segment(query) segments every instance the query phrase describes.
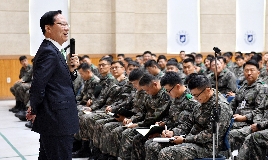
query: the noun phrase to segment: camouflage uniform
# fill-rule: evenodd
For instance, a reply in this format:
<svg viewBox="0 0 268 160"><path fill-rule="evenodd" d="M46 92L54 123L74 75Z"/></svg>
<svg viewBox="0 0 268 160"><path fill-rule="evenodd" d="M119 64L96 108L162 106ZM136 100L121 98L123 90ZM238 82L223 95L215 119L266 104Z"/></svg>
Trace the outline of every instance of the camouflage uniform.
<svg viewBox="0 0 268 160"><path fill-rule="evenodd" d="M237 157L238 160L265 160L268 146L268 121L263 121L265 122L260 123L259 122L261 131L258 131L251 134L247 136L241 148L240 149L238 154Z"/></svg>
<svg viewBox="0 0 268 160"><path fill-rule="evenodd" d="M203 74L208 77L209 75L213 73L210 69L206 69Z"/></svg>
<svg viewBox="0 0 268 160"><path fill-rule="evenodd" d="M192 127L193 127L192 116L194 115L192 115L194 108L198 107L199 109L200 105L197 101L193 99L188 89L184 91L183 95L180 96L182 97L176 98L174 99L169 111L169 119L166 124L167 124L167 128L173 131L175 137L176 136L189 134ZM146 158L148 160L154 160L158 158L158 154L162 148L172 145L171 143L164 143L152 142L152 139L150 139L145 142Z"/></svg>
<svg viewBox="0 0 268 160"><path fill-rule="evenodd" d="M226 68L228 68L232 73L233 71L233 70L235 66L235 65L231 60L230 62L226 64Z"/></svg>
<svg viewBox="0 0 268 160"><path fill-rule="evenodd" d="M257 123L261 123L262 121L267 120L267 116L265 120L263 113L268 105L267 98L268 91L268 87L267 85L256 82L255 83L251 85L253 87L245 91L246 88L243 85L241 88L243 87L243 90L238 90L241 92L239 93L244 93L244 95L237 95L238 99L241 98L245 97L246 103L245 108L241 108L237 109L242 113L239 114L247 117L247 121L245 122L235 122L233 127L237 129L232 129L229 134L229 139L231 146L231 150L239 149L248 135L252 133L251 129L250 124ZM234 101L232 101L231 106L234 107ZM235 101L237 100L236 98ZM241 99L240 102L241 104Z"/></svg>
<svg viewBox="0 0 268 160"><path fill-rule="evenodd" d="M90 107L93 110L91 111L100 110L104 111L106 102L109 97L110 94L112 94L117 91L116 86L117 88L116 81L112 75L110 74L112 73L108 73L105 77L101 77L100 80L99 85L95 87L101 87L101 91L98 96ZM99 115L98 113L92 113L88 114L84 114L81 116L80 117L80 130L82 138L86 138L88 139L93 137L94 128L93 127L91 121L95 122L94 120L95 118L98 119ZM110 117L108 115L104 114L105 115L108 117Z"/></svg>
<svg viewBox="0 0 268 160"><path fill-rule="evenodd" d="M204 74L206 70L206 68L204 64L205 63L199 63L201 64L196 64L197 67L200 67L200 69L198 73L200 74Z"/></svg>
<svg viewBox="0 0 268 160"><path fill-rule="evenodd" d="M224 69L218 76L218 89L220 93L225 94L226 94L226 93L231 91L236 92L237 88L236 83L236 78L234 74L235 73L233 73L227 69ZM207 76L209 78L213 88L216 88L216 82L214 73L211 73L211 74Z"/></svg>
<svg viewBox="0 0 268 160"><path fill-rule="evenodd" d="M137 123L139 127L150 127L150 125L154 125L156 121L157 122L168 116L168 111L170 107L171 101L169 96L166 92L164 88L161 88L157 94L153 96L150 96L145 103L146 115L144 121L140 122ZM120 145L119 152L119 156L124 159L130 159L133 153L131 153L132 143L134 136L138 135L139 134L135 129L131 129L129 128L122 132L121 147Z"/></svg>
<svg viewBox="0 0 268 160"><path fill-rule="evenodd" d="M245 79L244 75L243 66L240 67L236 65L237 66L233 68L233 72L235 75L237 80L242 81Z"/></svg>
<svg viewBox="0 0 268 160"><path fill-rule="evenodd" d="M142 90L136 92L134 98L132 99L133 107L132 111L136 114L131 117L132 123L136 123L141 121L144 120L144 119L146 112L144 107L148 97L149 97L146 93L146 92ZM121 142L122 133L124 130L125 129L121 126L120 126L118 127L117 127L111 131L109 136L110 138L110 143L106 144L107 145L107 150L110 154L111 155L118 157L119 156L120 140Z"/></svg>
<svg viewBox="0 0 268 160"><path fill-rule="evenodd" d="M93 73L95 75L100 78L101 78L101 76L97 67L93 64L91 64L90 67L90 69Z"/></svg>
<svg viewBox="0 0 268 160"><path fill-rule="evenodd" d="M23 81L24 82L19 82L14 84L10 89L11 93L15 96L16 100L23 102L23 101L20 97L24 95L25 93L24 91L29 89L28 87L29 85L25 83L31 83L32 79L33 68L32 65L29 64L26 68L22 67L20 70L19 79L22 79Z"/></svg>
<svg viewBox="0 0 268 160"><path fill-rule="evenodd" d="M197 158L212 157L213 145L213 141L212 126L210 121L213 114L213 109L216 105L216 94L214 89L213 96L205 103L201 104L201 106L194 109L193 114L193 126L190 132L185 139L185 143L164 148L160 152L158 158L160 160L185 160ZM218 105L221 109L221 113L219 116L219 123L218 121L219 129L218 135L219 139L219 145L215 152L217 155L219 150L221 150L224 142L223 140L231 119L232 111L227 102L225 98L220 94L218 94Z"/></svg>
<svg viewBox="0 0 268 160"><path fill-rule="evenodd" d="M77 73L77 77L73 82L74 92L76 96L76 101L80 101L82 97L81 96L81 91L83 90L84 86L84 82L80 74L79 73L78 71Z"/></svg>
<svg viewBox="0 0 268 160"><path fill-rule="evenodd" d="M266 67L262 67L260 70L259 80L260 79L265 79L267 76L267 72Z"/></svg>
<svg viewBox="0 0 268 160"><path fill-rule="evenodd" d="M132 110L132 106L130 106L126 103L128 103L128 98L130 98L131 97L132 85L133 84L129 83L128 78L125 78L124 80L118 83L118 91L115 93L110 95L110 96L107 101L107 104L112 107L112 112L114 112L118 109L122 107L123 107L128 110ZM115 122L110 125L114 126L112 125L118 126L118 122L116 121L114 117L110 116L108 119L107 116L104 116L104 118L100 117L99 118L98 120L95 119L94 131L93 138L93 143L96 147L100 148L100 142L102 138L101 136L102 134L103 126L105 124L111 122ZM107 142L104 141L104 145L106 145ZM106 135L104 135L102 136L106 137Z"/></svg>

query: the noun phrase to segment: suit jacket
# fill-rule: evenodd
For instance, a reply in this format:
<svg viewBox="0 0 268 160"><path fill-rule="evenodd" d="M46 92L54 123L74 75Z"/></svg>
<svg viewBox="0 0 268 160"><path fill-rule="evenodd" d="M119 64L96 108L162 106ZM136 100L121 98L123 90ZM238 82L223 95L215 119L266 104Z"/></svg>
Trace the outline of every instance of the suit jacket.
<svg viewBox="0 0 268 160"><path fill-rule="evenodd" d="M32 130L39 133L43 135L55 135L53 136L69 135L73 134L77 132L79 127L78 116L74 91L72 81L73 80L70 72L65 60L63 56L56 46L51 42L45 39L40 46L35 57L33 68L33 79L30 91L30 104L32 108L32 113L37 115L33 124Z"/></svg>

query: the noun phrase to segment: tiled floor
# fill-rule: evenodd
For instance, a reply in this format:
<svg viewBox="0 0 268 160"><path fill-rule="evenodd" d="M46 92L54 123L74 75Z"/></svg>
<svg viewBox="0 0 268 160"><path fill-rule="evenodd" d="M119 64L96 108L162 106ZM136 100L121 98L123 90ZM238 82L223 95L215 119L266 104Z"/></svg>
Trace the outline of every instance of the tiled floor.
<svg viewBox="0 0 268 160"><path fill-rule="evenodd" d="M0 101L0 160L37 160L38 158L39 146L39 134L36 133L30 130L29 128L25 127L25 122L20 121L17 117L14 116L14 113L8 111L8 109L13 107L15 105L15 101L13 100L6 100L4 101ZM81 159L76 158L76 160L87 160L87 158L79 158Z"/></svg>

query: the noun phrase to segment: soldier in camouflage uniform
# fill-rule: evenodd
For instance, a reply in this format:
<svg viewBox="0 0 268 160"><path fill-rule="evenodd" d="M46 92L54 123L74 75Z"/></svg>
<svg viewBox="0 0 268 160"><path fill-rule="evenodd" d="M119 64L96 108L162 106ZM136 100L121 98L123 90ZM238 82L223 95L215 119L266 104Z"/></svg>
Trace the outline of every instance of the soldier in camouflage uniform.
<svg viewBox="0 0 268 160"><path fill-rule="evenodd" d="M96 90L100 90L100 92L96 98L88 103L87 103L89 107L84 107L84 110L92 113L86 114L84 114L79 117L80 131L81 138L85 140L85 141L92 140L94 132L94 127L95 119L98 119L99 117L103 117L107 116L109 119L109 116L105 114L93 113L93 111L100 110L104 111L105 109L105 105L110 95L114 94L117 90L116 80L114 78L110 73L111 61L109 58L103 58L99 60L99 68L101 76L99 84L95 88ZM79 153L73 154L73 158L76 158L81 157Z"/></svg>
<svg viewBox="0 0 268 160"><path fill-rule="evenodd" d="M32 69L32 65L28 64L28 61L26 56L21 56L19 59L22 66L20 70L19 79L19 80L15 82L15 83L10 89L11 93L15 96L16 102L16 106L8 110L11 111L15 113L22 110L26 110L25 105L23 102L24 101L21 97L25 94L25 90L27 91L29 88L29 84L26 83L31 83L33 70Z"/></svg>
<svg viewBox="0 0 268 160"><path fill-rule="evenodd" d="M184 83L186 76L181 69L180 71L179 68L178 64L179 66L178 62L174 61L170 60L172 61L168 61L166 65L167 67L166 71L168 72L171 71L178 73L181 79L183 84L184 84Z"/></svg>
<svg viewBox="0 0 268 160"><path fill-rule="evenodd" d="M133 138L140 135L135 129L135 127L150 127L150 125L154 125L157 122L168 116L168 111L170 107L171 101L169 96L166 92L164 88L161 87L159 79L150 74L144 74L144 76L140 79L139 84L143 90L145 90L147 94L151 95L150 96L145 103L146 115L144 121L136 123L131 124L133 125L128 126L128 129L127 129L122 132L121 145L119 149L119 156L124 159L130 159L132 154L131 151Z"/></svg>
<svg viewBox="0 0 268 160"><path fill-rule="evenodd" d="M244 71L245 77L247 81L243 84L236 95L234 100L230 104L235 114L234 113L235 122L232 129L229 134L229 138L232 150L239 149L244 141L245 137L249 135L252 131L250 125L250 124L259 122L263 121L262 116L263 118L263 112L267 104L265 102L268 91L268 86L259 81L258 78L259 74L258 65L255 60L250 60L244 64Z"/></svg>
<svg viewBox="0 0 268 160"><path fill-rule="evenodd" d="M206 69L207 69L203 62L202 63L203 57L203 55L201 54L196 54L195 59L195 63L197 67L200 67L200 69L199 73L205 73Z"/></svg>
<svg viewBox="0 0 268 160"><path fill-rule="evenodd" d="M267 118L266 116L266 121L261 122L257 124L256 123L255 129L256 127L257 132L252 133L246 137L246 138L242 146L239 151L237 156L237 160L265 160L267 155L268 141L268 123ZM266 113L267 115L267 111L266 109Z"/></svg>
<svg viewBox="0 0 268 160"><path fill-rule="evenodd" d="M235 75L237 80L241 81L241 82L245 80L243 69L244 62L245 64L244 57L242 56L238 56L234 59L236 60L236 64L237 64L233 69L233 71Z"/></svg>
<svg viewBox="0 0 268 160"><path fill-rule="evenodd" d="M223 56L226 60L226 68L228 68L232 73L235 66L236 66L232 61L233 53L231 52L227 52L223 54Z"/></svg>
<svg viewBox="0 0 268 160"><path fill-rule="evenodd" d="M100 74L98 68L93 64L92 63L90 57L86 55L85 55L81 57L81 61L84 63L88 63L90 66L90 68L94 75L98 76L99 78L100 76Z"/></svg>
<svg viewBox="0 0 268 160"><path fill-rule="evenodd" d="M169 113L169 117L167 122L163 122L167 127L169 130L165 131L162 133L162 137L170 137L168 138L175 136L185 135L189 134L191 129L193 126L192 117L192 113L195 107L199 108L200 104L195 100L192 97L189 90L184 86L183 85L181 80L178 74L174 72L167 72L163 78L161 80L161 85L165 87L165 88L174 100L173 101L170 108ZM152 139L150 139L145 142L146 158L144 159L150 160L154 160L158 159L158 154L162 148L170 146L175 144L168 143L164 143L152 142Z"/></svg>
<svg viewBox="0 0 268 160"><path fill-rule="evenodd" d="M158 64L155 60L148 60L144 65L144 66L148 71L148 72L160 80L164 75L164 74L163 70L162 72Z"/></svg>
<svg viewBox="0 0 268 160"><path fill-rule="evenodd" d="M73 82L74 92L76 97L76 101L78 102L82 99L81 94L82 89L83 91L84 86L84 82L80 74L78 72L77 77Z"/></svg>
<svg viewBox="0 0 268 160"><path fill-rule="evenodd" d="M194 108L193 115L193 126L190 131L190 133L186 135L186 139L181 136L175 136L175 140L173 141L176 145L164 148L160 152L158 158L160 160L185 160L197 158L212 157L213 145L213 138L212 131L211 116L213 115L213 111L216 106L216 95L215 90L211 88L211 84L208 79L208 78L203 75L197 75L192 77L190 81L189 79L188 87L193 95L197 101L201 103L201 106ZM227 102L225 98L219 93L218 96L218 106L221 110L221 114L219 116L218 128L219 130L218 134L219 140L219 144L216 148L216 155L222 148L224 141L223 142L225 132L227 131L232 115L232 111Z"/></svg>
<svg viewBox="0 0 268 160"><path fill-rule="evenodd" d="M217 68L218 84L218 88L219 92L223 94L227 94L229 92L236 92L237 88L236 83L236 79L235 74L228 70L229 69L224 68L224 66L217 58ZM206 77L210 78L209 79L211 83L213 88L216 88L215 72L216 73L215 59L211 59L211 70L215 73L212 73Z"/></svg>

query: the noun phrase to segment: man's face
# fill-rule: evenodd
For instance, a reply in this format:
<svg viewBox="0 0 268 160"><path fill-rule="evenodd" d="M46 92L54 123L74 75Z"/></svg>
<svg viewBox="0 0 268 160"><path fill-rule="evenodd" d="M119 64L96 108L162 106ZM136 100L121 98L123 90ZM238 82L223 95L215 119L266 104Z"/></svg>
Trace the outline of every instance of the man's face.
<svg viewBox="0 0 268 160"><path fill-rule="evenodd" d="M246 66L245 64L244 71L244 75L249 85L250 85L256 81L260 73L260 72L257 68L257 67L253 65L247 64Z"/></svg>
<svg viewBox="0 0 268 160"><path fill-rule="evenodd" d="M125 69L125 68L118 63L113 63L115 64L112 64L111 68L111 72L114 77L116 78L122 75L123 73L124 75Z"/></svg>
<svg viewBox="0 0 268 160"><path fill-rule="evenodd" d="M176 98L177 96L177 92L175 91L179 90L180 86L179 84L175 85L176 86L172 86L169 84L165 85L164 87L169 95L173 98Z"/></svg>
<svg viewBox="0 0 268 160"><path fill-rule="evenodd" d="M181 52L179 55L182 61L185 59L185 52Z"/></svg>
<svg viewBox="0 0 268 160"><path fill-rule="evenodd" d="M81 61L84 63L86 63L90 65L92 64L90 59L89 58L85 58Z"/></svg>
<svg viewBox="0 0 268 160"><path fill-rule="evenodd" d="M161 83L159 82L151 82L151 84L143 86L140 87L148 94L153 96L157 94L159 90L157 87L157 83Z"/></svg>
<svg viewBox="0 0 268 160"><path fill-rule="evenodd" d="M202 104L203 103L207 102L210 97L209 96L210 90L212 89L208 88L200 89L194 88L196 89L193 89L190 91L193 96L198 102Z"/></svg>
<svg viewBox="0 0 268 160"><path fill-rule="evenodd" d="M129 65L126 72L128 76L130 73L130 72L136 68L139 68L132 65Z"/></svg>
<svg viewBox="0 0 268 160"><path fill-rule="evenodd" d="M250 56L248 55L244 55L244 58L245 62L249 61L250 60Z"/></svg>
<svg viewBox="0 0 268 160"><path fill-rule="evenodd" d="M151 59L152 59L152 58L151 54L145 54L144 53L143 58L144 63Z"/></svg>
<svg viewBox="0 0 268 160"><path fill-rule="evenodd" d="M167 68L166 67L166 63L167 63L165 59L160 59L158 62L159 65L161 69Z"/></svg>
<svg viewBox="0 0 268 160"><path fill-rule="evenodd" d="M55 20L54 25L46 25L45 28L48 36L50 36L47 38L50 38L54 40L60 44L61 45L68 40L68 35L69 29L68 24L66 20L62 14L59 14L54 17Z"/></svg>
<svg viewBox="0 0 268 160"><path fill-rule="evenodd" d="M183 63L183 72L186 74L184 75L189 75L195 72L195 66L190 62L186 62L188 63Z"/></svg>
<svg viewBox="0 0 268 160"><path fill-rule="evenodd" d="M83 69L79 69L78 71L84 81L89 80L91 78L90 75L90 71L89 70L85 71Z"/></svg>
<svg viewBox="0 0 268 160"><path fill-rule="evenodd" d="M104 61L100 61L99 64L99 70L100 74L105 75L109 73L110 71L111 66L107 61L103 60Z"/></svg>
<svg viewBox="0 0 268 160"><path fill-rule="evenodd" d="M196 64L201 64L202 62L202 57L196 57L195 60Z"/></svg>
<svg viewBox="0 0 268 160"><path fill-rule="evenodd" d="M157 74L156 69L156 67L146 67L146 68L150 74L155 75Z"/></svg>
<svg viewBox="0 0 268 160"><path fill-rule="evenodd" d="M21 63L22 67L26 68L28 65L28 60L26 59L23 60L19 62Z"/></svg>
<svg viewBox="0 0 268 160"><path fill-rule="evenodd" d="M168 66L167 67L166 71L168 72L173 71L174 72L178 72L179 70L176 66L170 65Z"/></svg>
<svg viewBox="0 0 268 160"><path fill-rule="evenodd" d="M140 57L136 57L136 62L139 62L137 63L142 64L143 63L143 59Z"/></svg>
<svg viewBox="0 0 268 160"><path fill-rule="evenodd" d="M218 60L217 61L217 74L221 73L223 69L223 67L222 63ZM212 61L211 64L211 69L215 74L216 72L216 68L215 61Z"/></svg>
<svg viewBox="0 0 268 160"><path fill-rule="evenodd" d="M124 57L123 56L119 56L117 57L118 61L123 61L124 59Z"/></svg>
<svg viewBox="0 0 268 160"><path fill-rule="evenodd" d="M239 58L237 60L236 58L236 63L239 67L243 66L244 62L245 63L243 59Z"/></svg>
<svg viewBox="0 0 268 160"><path fill-rule="evenodd" d="M224 56L225 60L226 58L227 63L232 60L227 56Z"/></svg>

